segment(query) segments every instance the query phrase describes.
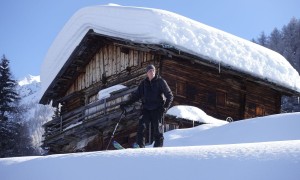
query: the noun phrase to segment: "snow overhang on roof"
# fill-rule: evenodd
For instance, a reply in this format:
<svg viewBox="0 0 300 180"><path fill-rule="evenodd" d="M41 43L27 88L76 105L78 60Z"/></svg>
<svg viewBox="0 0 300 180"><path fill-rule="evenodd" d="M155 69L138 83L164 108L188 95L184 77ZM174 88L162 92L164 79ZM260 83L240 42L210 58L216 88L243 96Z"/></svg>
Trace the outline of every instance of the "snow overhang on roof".
<svg viewBox="0 0 300 180"><path fill-rule="evenodd" d="M108 6L94 6L81 9L74 14L59 33L49 49L44 60L41 71L42 91L42 95L45 93L72 53L90 29L96 33L129 40L136 43L151 44L166 44L184 52L200 57L209 61L258 78L295 91L300 92L300 78L298 73L284 57L273 51L251 42L230 34L174 13L162 10L146 8L115 6Z"/></svg>

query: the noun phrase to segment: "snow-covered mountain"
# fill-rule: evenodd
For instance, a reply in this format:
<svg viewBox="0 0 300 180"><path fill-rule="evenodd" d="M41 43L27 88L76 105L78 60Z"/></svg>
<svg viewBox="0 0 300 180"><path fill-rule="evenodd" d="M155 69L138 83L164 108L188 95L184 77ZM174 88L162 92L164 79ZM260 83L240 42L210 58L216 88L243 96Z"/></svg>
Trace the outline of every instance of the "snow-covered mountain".
<svg viewBox="0 0 300 180"><path fill-rule="evenodd" d="M226 124L219 126L203 125L192 128L171 131L165 134L166 147L162 148L129 149L123 150L93 152L27 157L21 157L0 159L0 170L1 178L7 180L26 179L35 180L70 179L74 180L85 179L108 179L112 180L127 179L166 179L177 180L187 179L192 180L197 179L214 180L218 179L229 180L235 179L252 180L280 180L284 179L293 180L300 180L300 133L299 129L300 125L300 113L292 113L290 114L283 114L245 120Z"/></svg>
<svg viewBox="0 0 300 180"><path fill-rule="evenodd" d="M35 103L39 101L39 92L41 88L40 76L36 76L28 75L28 76L18 82L18 92L21 97L21 103L24 104L33 102Z"/></svg>
<svg viewBox="0 0 300 180"><path fill-rule="evenodd" d="M21 86L33 84L38 83L40 83L40 76L38 76L28 75L28 76L23 78L23 79L18 82L19 85Z"/></svg>
<svg viewBox="0 0 300 180"><path fill-rule="evenodd" d="M22 110L22 117L23 121L27 123L32 140L34 146L41 151L43 150L40 148L42 140L42 136L44 132L44 130L42 127L43 124L50 120L53 114L53 109L51 106L47 106L39 104L38 104L40 97L41 84L40 80L40 76L36 76L28 75L28 76L18 82L18 85L17 90L21 98L20 106Z"/></svg>

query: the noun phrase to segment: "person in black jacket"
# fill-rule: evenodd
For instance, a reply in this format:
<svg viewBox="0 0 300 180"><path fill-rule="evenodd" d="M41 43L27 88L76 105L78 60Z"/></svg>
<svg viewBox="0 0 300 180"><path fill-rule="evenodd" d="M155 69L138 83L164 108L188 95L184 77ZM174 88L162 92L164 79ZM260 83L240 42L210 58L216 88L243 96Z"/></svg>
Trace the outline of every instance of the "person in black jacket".
<svg viewBox="0 0 300 180"><path fill-rule="evenodd" d="M141 99L143 107L142 112L143 116L139 121L137 133L137 144L142 148L146 147L145 146L144 130L150 123L153 128L154 142L155 140L154 147L162 147L164 138L163 135L163 122L164 114L170 106L173 100L173 95L167 83L163 78L156 74L156 70L154 65L148 65L146 68L147 78L141 81L139 85L137 90L133 93L131 97L127 103L120 106L123 111L126 106L131 104Z"/></svg>

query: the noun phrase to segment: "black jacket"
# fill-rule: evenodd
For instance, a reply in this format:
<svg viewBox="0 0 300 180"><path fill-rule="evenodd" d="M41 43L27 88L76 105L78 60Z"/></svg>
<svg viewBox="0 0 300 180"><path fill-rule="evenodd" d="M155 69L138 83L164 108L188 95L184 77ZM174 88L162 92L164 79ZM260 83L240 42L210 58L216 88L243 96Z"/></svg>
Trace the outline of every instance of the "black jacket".
<svg viewBox="0 0 300 180"><path fill-rule="evenodd" d="M128 103L128 104L132 104L140 99L142 100L143 108L149 110L154 110L160 108L164 108L165 110L169 108L173 100L173 95L168 85L164 79L158 75L156 75L150 82L148 78L148 77L142 81L139 85L137 90L133 93ZM164 101L164 95L166 99Z"/></svg>

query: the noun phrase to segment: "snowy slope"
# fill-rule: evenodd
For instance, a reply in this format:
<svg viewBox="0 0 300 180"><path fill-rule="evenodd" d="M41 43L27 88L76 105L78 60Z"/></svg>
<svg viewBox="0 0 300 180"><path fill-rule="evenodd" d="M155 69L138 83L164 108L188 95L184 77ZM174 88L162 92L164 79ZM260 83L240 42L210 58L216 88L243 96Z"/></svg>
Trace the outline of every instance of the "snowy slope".
<svg viewBox="0 0 300 180"><path fill-rule="evenodd" d="M113 180L128 179L197 179L213 180L217 179L230 180L234 179L253 180L265 180L267 179L278 180L286 179L291 180L299 180L300 176L300 134L299 130L300 124L300 113L284 114L265 117L231 123L225 125L204 130L197 127L184 130L186 134L191 134L185 137L178 131L172 131L166 134L166 145L174 147L118 150L112 151L66 154L39 157L25 157L0 159L0 169L1 179L8 180L27 179L34 180L73 179L71 180L88 179L109 179ZM183 137L175 139L170 138L171 136L175 137L180 135ZM200 145L209 143L213 145Z"/></svg>
<svg viewBox="0 0 300 180"><path fill-rule="evenodd" d="M81 9L72 16L57 36L46 54L42 67L41 76L43 84L41 93L43 94L65 63L73 51L83 38L86 33L91 29L100 34L127 39L138 43L157 44L165 44L178 49L204 58L210 61L223 66L229 67L254 76L300 92L300 78L298 73L284 57L277 53L261 46L227 33L174 13L162 10L146 8L115 6L94 6Z"/></svg>
<svg viewBox="0 0 300 180"><path fill-rule="evenodd" d="M210 124L199 126L192 129L179 129L164 133L165 139L167 139L165 146L190 146L205 145L228 144L247 143L260 142L273 141L296 140L300 140L300 113L292 113L290 114L283 114L275 115L264 117L255 118L247 120L238 121L215 128L210 128L216 126Z"/></svg>

